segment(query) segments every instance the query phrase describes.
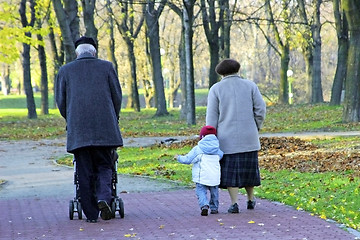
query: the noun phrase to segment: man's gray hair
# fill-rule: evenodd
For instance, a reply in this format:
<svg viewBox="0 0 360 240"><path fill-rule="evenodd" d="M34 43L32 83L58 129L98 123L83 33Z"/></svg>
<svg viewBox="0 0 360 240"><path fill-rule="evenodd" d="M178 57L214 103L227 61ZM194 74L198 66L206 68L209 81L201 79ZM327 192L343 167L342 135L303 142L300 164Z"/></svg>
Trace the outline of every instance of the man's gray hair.
<svg viewBox="0 0 360 240"><path fill-rule="evenodd" d="M76 55L78 56L85 53L91 53L94 57L96 54L96 50L94 46L90 44L80 44L75 50Z"/></svg>

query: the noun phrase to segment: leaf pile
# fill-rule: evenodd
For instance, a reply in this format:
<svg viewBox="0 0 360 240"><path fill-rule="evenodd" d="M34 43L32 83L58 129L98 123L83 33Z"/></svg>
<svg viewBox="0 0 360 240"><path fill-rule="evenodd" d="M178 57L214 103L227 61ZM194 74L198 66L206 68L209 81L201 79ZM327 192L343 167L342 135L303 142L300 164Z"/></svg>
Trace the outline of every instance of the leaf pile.
<svg viewBox="0 0 360 240"><path fill-rule="evenodd" d="M260 156L268 154L272 155L289 153L297 151L308 151L317 149L317 146L305 141L298 138L290 137L289 138L285 137L261 137L260 140L261 145L261 149L259 152ZM167 148L172 149L176 149L183 148L187 146L192 147L196 146L199 140L196 138L194 139L190 139L184 140L180 142L175 141L170 144L164 144L158 143L157 147Z"/></svg>
<svg viewBox="0 0 360 240"><path fill-rule="evenodd" d="M360 176L360 153L349 153L344 151L332 152L322 152L318 151L316 152L310 152L298 154L281 155L275 156L263 157L259 159L259 164L261 168L264 168L270 171L275 171L287 169L294 170L301 172L310 172L314 173L325 172L339 172L352 171L354 176Z"/></svg>
<svg viewBox="0 0 360 240"><path fill-rule="evenodd" d="M159 143L158 143L152 146L152 148L160 148L177 149L181 149L185 147L192 147L196 146L199 140L197 138L195 139L188 139L180 141L175 140L177 139L173 139L175 141L172 141L172 139L168 142L164 143L165 142Z"/></svg>
<svg viewBox="0 0 360 240"><path fill-rule="evenodd" d="M289 170L295 170L301 172L310 172L314 173L325 172L339 172L352 171L354 176L360 176L360 153L355 152L337 151L333 152L319 148L315 145L299 138L289 137L261 137L260 140L262 149L259 152L259 166L270 171ZM156 147L175 149L187 147L193 147L198 143L198 139L191 139L178 142L174 142L170 144L158 144Z"/></svg>
<svg viewBox="0 0 360 240"><path fill-rule="evenodd" d="M268 155L273 155L290 153L298 151L311 151L317 149L317 146L314 145L299 138L291 137L261 137L260 140L261 145L261 149L259 152L259 156Z"/></svg>
<svg viewBox="0 0 360 240"><path fill-rule="evenodd" d="M151 169L153 170L155 175L158 175L163 176L167 178L169 178L177 172L173 171L175 170L169 169L164 165L161 165L157 166L158 167Z"/></svg>

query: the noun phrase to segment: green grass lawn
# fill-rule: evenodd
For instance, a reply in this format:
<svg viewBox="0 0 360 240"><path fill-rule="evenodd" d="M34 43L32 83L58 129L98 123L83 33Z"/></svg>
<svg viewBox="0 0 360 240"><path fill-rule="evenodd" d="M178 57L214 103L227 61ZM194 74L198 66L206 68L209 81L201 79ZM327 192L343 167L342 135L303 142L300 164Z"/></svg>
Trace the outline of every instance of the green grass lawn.
<svg viewBox="0 0 360 240"><path fill-rule="evenodd" d="M351 171L343 172L326 172L322 173L302 172L290 170L270 171L262 165L260 171L261 173L262 185L255 188L255 195L259 198L265 198L269 200L277 201L294 207L299 210L305 210L324 219L332 219L347 226L356 229L360 229L359 209L360 205L360 177L354 177ZM118 172L122 174L126 174L172 180L184 185L193 186L191 179L191 165L185 165L179 163L173 159L176 154L185 154L192 148L189 146L178 148L154 147L149 148L123 148L118 151L119 155ZM59 160L60 164L72 165L72 157L66 157ZM240 191L245 194L244 190Z"/></svg>
<svg viewBox="0 0 360 240"><path fill-rule="evenodd" d="M331 171L321 172L303 172L287 169L274 171L261 167L262 186L256 188L256 197L282 202L300 210L305 210L325 219L332 219L354 229L360 229L360 202L359 198L360 178L351 171L335 172ZM309 105L273 106L267 108L267 116L262 132L342 131L360 130L360 123L347 124L341 123L342 107L325 104ZM118 151L119 155L118 173L146 176L176 181L185 185L192 185L191 178L191 166L177 163L173 158L175 154L184 154L190 150L191 146L184 146L177 148L155 147L145 148L123 148ZM27 112L24 106L24 96L8 97L0 96L0 139L4 140L11 139L31 139L65 137L65 123L56 109L51 109L49 116L39 115L38 119L32 120L27 119ZM206 107L197 107L196 112L197 125L188 127L185 120L178 119L180 114L178 109L169 109L170 116L155 118L155 109L142 109L140 113L126 109L122 110L120 120L120 127L124 137L139 136L160 136L191 135L196 134L205 122ZM314 139L310 141L321 149L336 151L340 149L357 149L360 142L360 137L337 137L329 139ZM59 163L72 165L72 157L68 156L58 159Z"/></svg>

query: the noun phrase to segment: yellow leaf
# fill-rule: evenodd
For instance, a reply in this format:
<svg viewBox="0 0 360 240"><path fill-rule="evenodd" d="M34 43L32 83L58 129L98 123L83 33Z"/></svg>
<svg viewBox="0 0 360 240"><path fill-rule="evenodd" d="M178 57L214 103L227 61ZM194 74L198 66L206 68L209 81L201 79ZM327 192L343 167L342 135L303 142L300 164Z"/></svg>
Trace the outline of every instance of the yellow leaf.
<svg viewBox="0 0 360 240"><path fill-rule="evenodd" d="M126 234L123 236L127 237L131 237L131 234Z"/></svg>
<svg viewBox="0 0 360 240"><path fill-rule="evenodd" d="M247 223L252 224L256 222L254 221L252 221L252 220Z"/></svg>
<svg viewBox="0 0 360 240"><path fill-rule="evenodd" d="M162 229L166 226L164 225L160 225L159 228Z"/></svg>

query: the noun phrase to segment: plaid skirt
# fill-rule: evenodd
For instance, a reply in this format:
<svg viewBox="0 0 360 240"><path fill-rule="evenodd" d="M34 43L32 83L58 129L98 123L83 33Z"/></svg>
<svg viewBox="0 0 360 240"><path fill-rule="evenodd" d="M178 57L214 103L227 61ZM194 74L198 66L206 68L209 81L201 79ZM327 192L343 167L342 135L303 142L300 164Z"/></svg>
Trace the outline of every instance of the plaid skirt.
<svg viewBox="0 0 360 240"><path fill-rule="evenodd" d="M252 152L239 153L231 154L224 154L224 155L220 162L221 168L221 181L219 186L220 188L235 187L244 188L242 187L260 186L260 175L258 163L258 151L254 151Z"/></svg>

